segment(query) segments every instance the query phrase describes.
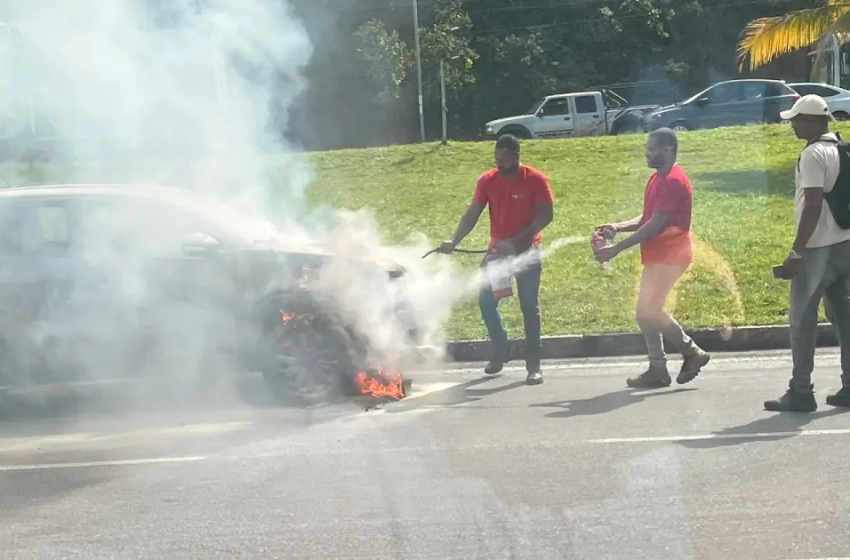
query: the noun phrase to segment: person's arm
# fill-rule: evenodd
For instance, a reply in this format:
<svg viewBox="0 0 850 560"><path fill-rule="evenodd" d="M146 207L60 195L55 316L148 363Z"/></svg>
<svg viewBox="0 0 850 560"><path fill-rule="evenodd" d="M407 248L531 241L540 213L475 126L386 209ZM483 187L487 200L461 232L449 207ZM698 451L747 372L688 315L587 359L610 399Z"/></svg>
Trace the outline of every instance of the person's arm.
<svg viewBox="0 0 850 560"><path fill-rule="evenodd" d="M483 179L479 178L472 200L461 219L451 239L443 242L439 249L443 253L451 253L457 245L461 243L465 237L471 233L477 224L481 214L488 203L488 198L486 190L486 185Z"/></svg>
<svg viewBox="0 0 850 560"><path fill-rule="evenodd" d="M670 216L669 212L656 210L648 221L639 227L635 224L636 230L634 234L617 243L616 246L619 252L653 239L661 235L668 226L670 221ZM633 221L627 223L631 225Z"/></svg>
<svg viewBox="0 0 850 560"><path fill-rule="evenodd" d="M467 235L473 231L479 219L481 214L486 206L486 202L480 202L473 200L468 207L460 221L450 241L454 247L460 244Z"/></svg>
<svg viewBox="0 0 850 560"><path fill-rule="evenodd" d="M535 216L526 228L525 228L518 234L507 240L513 248L524 247L530 244L536 234L540 232L553 221L554 211L553 207L554 199L550 183L547 177L544 175L533 182L531 195L535 208Z"/></svg>
<svg viewBox="0 0 850 560"><path fill-rule="evenodd" d="M630 220L624 222L612 224L615 229L617 233L624 232L633 232L638 231L642 217L642 215L638 215L638 216Z"/></svg>
<svg viewBox="0 0 850 560"><path fill-rule="evenodd" d="M799 255L805 251L807 245L819 222L824 201L824 185L826 173L826 163L822 151L811 149L803 152L800 159L800 184L799 188L803 189L804 199L803 208L792 247L793 251Z"/></svg>

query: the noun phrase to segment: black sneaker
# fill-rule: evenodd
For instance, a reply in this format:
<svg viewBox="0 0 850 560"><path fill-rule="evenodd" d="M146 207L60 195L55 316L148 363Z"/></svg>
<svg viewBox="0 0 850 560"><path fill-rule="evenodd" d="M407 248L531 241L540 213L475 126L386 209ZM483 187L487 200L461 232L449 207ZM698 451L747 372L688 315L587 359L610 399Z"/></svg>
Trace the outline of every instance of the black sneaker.
<svg viewBox="0 0 850 560"><path fill-rule="evenodd" d="M837 407L841 407L850 408L850 387L842 387L837 393L827 396L825 400L828 405Z"/></svg>
<svg viewBox="0 0 850 560"><path fill-rule="evenodd" d="M509 362L510 356L509 348L504 350L494 352L494 355L501 356L490 360L484 370L486 375L494 375L500 373L507 362Z"/></svg>
<svg viewBox="0 0 850 560"><path fill-rule="evenodd" d="M696 354L684 357L683 364L677 378L677 384L685 384L695 379L705 365L709 363L711 356L707 353L701 350Z"/></svg>
<svg viewBox="0 0 850 560"><path fill-rule="evenodd" d="M539 368L533 370L529 370L526 381L526 385L537 385L543 383L543 378L542 373Z"/></svg>
<svg viewBox="0 0 850 560"><path fill-rule="evenodd" d="M644 389L652 389L668 387L671 383L671 378L666 367L656 367L650 366L649 369L639 376L634 378L627 378L627 386L631 388Z"/></svg>
<svg viewBox="0 0 850 560"><path fill-rule="evenodd" d="M785 394L778 399L774 400L764 401L764 410L778 412L813 412L817 410L817 403L813 393L801 393L788 388Z"/></svg>

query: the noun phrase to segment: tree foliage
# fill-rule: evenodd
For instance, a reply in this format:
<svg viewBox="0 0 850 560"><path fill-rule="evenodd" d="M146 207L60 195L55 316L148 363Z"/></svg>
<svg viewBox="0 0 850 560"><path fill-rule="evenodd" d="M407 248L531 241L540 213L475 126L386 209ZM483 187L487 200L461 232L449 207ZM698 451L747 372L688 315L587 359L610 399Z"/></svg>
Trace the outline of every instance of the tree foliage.
<svg viewBox="0 0 850 560"><path fill-rule="evenodd" d="M418 0L419 36L426 130L430 139L440 136L440 60L444 60L445 82L453 138L475 138L485 121L522 112L541 96L605 86L638 103L663 103L678 100L716 81L748 75L754 68L765 77L799 79L805 75L799 57L776 57L808 42L844 21L846 0ZM412 0L296 0L318 48L310 72L311 89L302 99L303 114L310 130L311 149L419 140L417 82ZM752 64L740 68L744 55Z"/></svg>

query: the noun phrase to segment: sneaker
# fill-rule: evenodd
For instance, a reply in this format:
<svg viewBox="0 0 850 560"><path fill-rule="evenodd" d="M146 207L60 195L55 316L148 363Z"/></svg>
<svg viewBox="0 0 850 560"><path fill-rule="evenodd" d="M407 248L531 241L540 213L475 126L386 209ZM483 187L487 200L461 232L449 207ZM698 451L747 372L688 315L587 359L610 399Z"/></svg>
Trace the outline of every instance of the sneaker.
<svg viewBox="0 0 850 560"><path fill-rule="evenodd" d="M709 363L711 356L707 353L701 350L699 350L696 354L685 356L684 359L683 364L677 378L677 384L685 384L695 379L705 365Z"/></svg>
<svg viewBox="0 0 850 560"><path fill-rule="evenodd" d="M666 367L649 366L649 369L639 376L634 378L627 379L627 386L632 388L645 389L651 389L668 387L671 383L671 378Z"/></svg>
<svg viewBox="0 0 850 560"><path fill-rule="evenodd" d="M838 407L843 407L850 408L850 387L842 387L837 393L827 396L825 400L828 405Z"/></svg>
<svg viewBox="0 0 850 560"><path fill-rule="evenodd" d="M537 369L529 371L527 376L526 383L528 385L537 385L543 383L543 378L542 373L538 367Z"/></svg>
<svg viewBox="0 0 850 560"><path fill-rule="evenodd" d="M505 364L509 361L510 352L507 348L503 350L494 352L494 355L501 356L490 360L484 370L486 375L494 375L501 372Z"/></svg>
<svg viewBox="0 0 850 560"><path fill-rule="evenodd" d="M817 410L817 403L813 393L800 393L789 388L779 399L766 401L764 403L764 410L778 412L813 412Z"/></svg>

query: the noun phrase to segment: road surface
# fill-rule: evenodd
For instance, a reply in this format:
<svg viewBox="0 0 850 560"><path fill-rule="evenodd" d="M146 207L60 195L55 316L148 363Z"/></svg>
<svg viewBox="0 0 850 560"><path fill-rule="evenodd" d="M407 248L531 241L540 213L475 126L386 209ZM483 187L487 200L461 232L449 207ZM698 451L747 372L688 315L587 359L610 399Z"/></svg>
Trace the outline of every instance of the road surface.
<svg viewBox="0 0 850 560"><path fill-rule="evenodd" d="M695 382L684 387L639 392L625 389L624 378L640 370L639 360L593 360L546 364L544 385L526 387L520 362L495 379L480 379L480 364L447 371L416 373L412 398L368 412L352 403L307 410L282 409L256 403L160 410L81 412L75 417L0 421L0 558L22 559L262 558L267 559L519 559L784 560L850 558L850 415L825 405L822 398L839 385L836 353L822 349L815 378L821 410L811 415L764 413L762 401L779 395L786 388L789 359L786 353L718 356Z"/></svg>

